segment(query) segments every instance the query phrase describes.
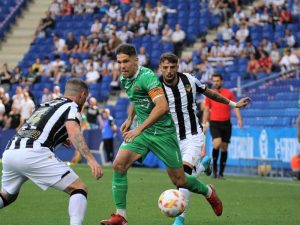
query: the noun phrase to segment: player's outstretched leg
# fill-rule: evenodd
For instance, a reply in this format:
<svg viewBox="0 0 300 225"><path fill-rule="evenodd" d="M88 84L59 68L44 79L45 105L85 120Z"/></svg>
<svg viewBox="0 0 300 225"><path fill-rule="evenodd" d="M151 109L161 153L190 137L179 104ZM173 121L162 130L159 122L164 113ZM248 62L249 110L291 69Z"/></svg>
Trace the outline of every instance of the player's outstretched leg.
<svg viewBox="0 0 300 225"><path fill-rule="evenodd" d="M190 190L192 192L201 194L205 196L207 200L210 204L214 211L217 216L219 216L222 214L223 210L222 202L221 201L217 195L215 189L212 185L207 185L202 182L198 180L193 176L189 175L186 174L187 183L186 184L184 188L186 188Z"/></svg>
<svg viewBox="0 0 300 225"><path fill-rule="evenodd" d="M114 170L113 175L112 188L113 192L113 196L116 209L116 214L111 214L111 218L104 220L103 220L99 223L102 225L126 225L128 224L126 218L126 198L128 186L127 175L127 173L120 173Z"/></svg>

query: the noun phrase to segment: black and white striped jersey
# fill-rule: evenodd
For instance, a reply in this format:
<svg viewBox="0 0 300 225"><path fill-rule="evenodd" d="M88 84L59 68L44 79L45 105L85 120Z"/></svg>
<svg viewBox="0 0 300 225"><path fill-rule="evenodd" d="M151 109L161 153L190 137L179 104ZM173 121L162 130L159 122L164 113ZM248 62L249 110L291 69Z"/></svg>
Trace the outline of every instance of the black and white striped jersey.
<svg viewBox="0 0 300 225"><path fill-rule="evenodd" d="M62 97L40 104L39 106L33 113L30 118L26 121L22 127L14 136L8 143L6 149L10 149L31 148L37 149L43 147L49 148L52 152L58 145L64 143L68 136L67 131L65 126L65 122L73 120L80 124L82 120L79 107L76 103L69 99L64 97Z"/></svg>
<svg viewBox="0 0 300 225"><path fill-rule="evenodd" d="M162 76L160 77L166 96L169 106L170 111L175 124L178 137L181 140L185 139L187 135L191 134L193 135L202 132L199 123L198 119L196 115L196 93L203 93L207 88L205 84L201 83L200 81L189 74L177 73L179 79L177 85L172 87L163 82Z"/></svg>

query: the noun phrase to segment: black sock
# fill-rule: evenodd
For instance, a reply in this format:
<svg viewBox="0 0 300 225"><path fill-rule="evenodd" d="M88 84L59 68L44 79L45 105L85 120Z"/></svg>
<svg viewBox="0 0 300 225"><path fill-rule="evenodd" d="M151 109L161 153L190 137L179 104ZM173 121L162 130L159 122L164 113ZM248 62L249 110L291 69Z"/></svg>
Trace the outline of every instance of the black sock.
<svg viewBox="0 0 300 225"><path fill-rule="evenodd" d="M227 158L227 151L222 151L221 153L220 166L220 170L219 175L223 176L223 173L225 169Z"/></svg>
<svg viewBox="0 0 300 225"><path fill-rule="evenodd" d="M213 172L215 176L217 173L217 169L218 171L217 166L217 165L219 154L219 149L213 149L212 155L213 161Z"/></svg>

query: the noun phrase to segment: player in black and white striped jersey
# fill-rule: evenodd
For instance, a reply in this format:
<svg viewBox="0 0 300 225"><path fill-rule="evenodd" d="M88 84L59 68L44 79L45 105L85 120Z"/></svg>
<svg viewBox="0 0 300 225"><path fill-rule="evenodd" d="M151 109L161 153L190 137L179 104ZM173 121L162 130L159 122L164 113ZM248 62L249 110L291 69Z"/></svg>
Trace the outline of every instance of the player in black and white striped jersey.
<svg viewBox="0 0 300 225"><path fill-rule="evenodd" d="M66 85L64 97L58 98L42 104L37 108L23 126L8 143L2 159L3 164L2 185L0 196L0 209L15 201L24 182L31 180L42 189L45 190L50 187L66 192L70 195L69 207L70 225L81 225L83 221L87 205L87 188L74 171L63 162L57 159L53 151L58 145L71 142L78 151L86 158L93 175L98 179L102 177L103 173L102 169L93 156L88 147L80 130L81 114L81 109L85 102L89 93L88 87L81 79L70 79Z"/></svg>
<svg viewBox="0 0 300 225"><path fill-rule="evenodd" d="M165 92L171 114L175 124L182 156L185 173L196 176L198 176L200 172L201 164L200 162L201 152L204 142L204 135L202 129L199 124L196 114L196 93L201 93L214 100L226 104L230 104L231 106L240 108L246 106L249 102L249 98L243 98L237 103L229 101L229 100L216 92L208 88L198 80L191 75L178 72L178 57L172 53L165 53L160 58L159 68L162 75L160 78ZM186 211L178 217L177 217L173 225L183 225ZM185 196L186 201L188 206L191 193L187 189L179 188L179 189ZM198 168L198 171L193 171L194 168Z"/></svg>

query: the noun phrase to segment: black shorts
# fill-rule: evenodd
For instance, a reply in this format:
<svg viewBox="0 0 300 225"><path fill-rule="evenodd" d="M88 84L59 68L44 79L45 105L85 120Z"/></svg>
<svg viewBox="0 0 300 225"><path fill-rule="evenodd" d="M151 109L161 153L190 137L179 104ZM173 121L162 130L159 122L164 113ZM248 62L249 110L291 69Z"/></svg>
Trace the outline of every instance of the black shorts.
<svg viewBox="0 0 300 225"><path fill-rule="evenodd" d="M230 143L230 141L232 130L232 126L230 120L226 121L210 121L210 132L213 139L217 138L221 138L222 140L222 142L229 143Z"/></svg>

